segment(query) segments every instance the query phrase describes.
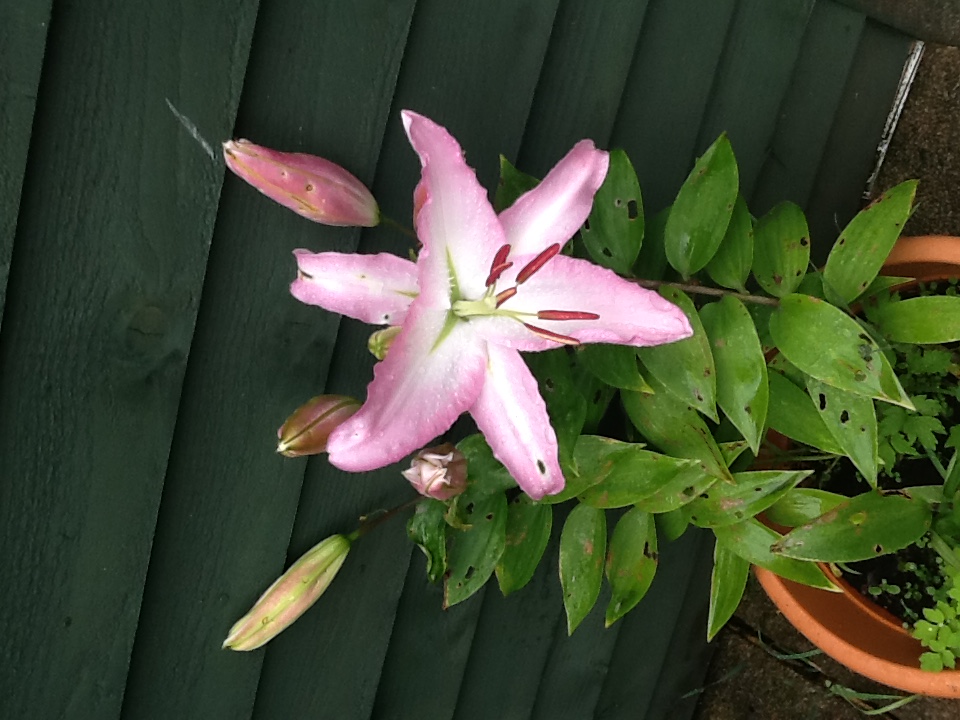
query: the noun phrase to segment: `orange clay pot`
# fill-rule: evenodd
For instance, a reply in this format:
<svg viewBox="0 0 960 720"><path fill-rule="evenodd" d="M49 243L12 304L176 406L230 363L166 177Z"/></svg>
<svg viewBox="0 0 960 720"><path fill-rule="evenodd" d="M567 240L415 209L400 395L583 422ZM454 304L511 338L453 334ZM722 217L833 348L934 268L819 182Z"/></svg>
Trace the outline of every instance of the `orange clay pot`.
<svg viewBox="0 0 960 720"><path fill-rule="evenodd" d="M792 582L760 568L755 568L756 575L767 594L785 617L809 640L825 653L854 671L880 683L908 692L947 698L960 698L960 670L933 672L919 670L919 657L926 650L903 629L891 615L865 598L844 582L839 583L845 592L829 592ZM899 239L882 270L883 275L911 277L926 281L960 278L960 237L926 236Z"/></svg>

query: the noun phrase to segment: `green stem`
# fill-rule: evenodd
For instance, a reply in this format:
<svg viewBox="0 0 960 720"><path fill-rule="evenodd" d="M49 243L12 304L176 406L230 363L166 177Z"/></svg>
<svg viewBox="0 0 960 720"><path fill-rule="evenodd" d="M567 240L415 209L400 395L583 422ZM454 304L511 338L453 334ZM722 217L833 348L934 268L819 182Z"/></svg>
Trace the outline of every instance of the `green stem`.
<svg viewBox="0 0 960 720"><path fill-rule="evenodd" d="M944 560L947 564L956 569L960 569L960 559L955 551L948 542L941 537L937 532L931 530L930 534L931 540L930 545Z"/></svg>
<svg viewBox="0 0 960 720"><path fill-rule="evenodd" d="M632 281L643 287L650 289L657 289L661 287L666 287L678 289L686 293L706 295L717 297L732 296L742 301L752 303L778 307L780 301L774 298L759 296L722 289L692 284L677 283L657 280L635 279Z"/></svg>
<svg viewBox="0 0 960 720"><path fill-rule="evenodd" d="M381 218L381 224L388 226L396 230L418 242L420 242L416 234L413 230L406 226L381 213L380 220Z"/></svg>
<svg viewBox="0 0 960 720"><path fill-rule="evenodd" d="M363 516L359 526L354 532L347 536L351 542L365 535L380 525L393 517L423 501L424 497L418 496L389 510L383 511L373 516Z"/></svg>

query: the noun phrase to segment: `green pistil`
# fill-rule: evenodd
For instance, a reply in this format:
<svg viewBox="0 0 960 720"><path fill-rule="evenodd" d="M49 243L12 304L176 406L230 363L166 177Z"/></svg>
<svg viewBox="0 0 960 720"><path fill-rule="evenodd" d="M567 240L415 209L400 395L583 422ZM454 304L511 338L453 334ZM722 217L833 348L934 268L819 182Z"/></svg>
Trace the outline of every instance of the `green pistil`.
<svg viewBox="0 0 960 720"><path fill-rule="evenodd" d="M449 246L446 249L446 260L448 268L448 272L450 288L451 302L455 304L460 301L461 295L456 271L453 259L450 253Z"/></svg>

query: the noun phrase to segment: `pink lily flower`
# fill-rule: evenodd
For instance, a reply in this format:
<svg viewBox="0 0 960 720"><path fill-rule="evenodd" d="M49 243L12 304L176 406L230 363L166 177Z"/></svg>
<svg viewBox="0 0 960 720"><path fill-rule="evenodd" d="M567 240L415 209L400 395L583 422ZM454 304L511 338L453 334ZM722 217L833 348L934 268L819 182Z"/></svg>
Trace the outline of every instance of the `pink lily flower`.
<svg viewBox="0 0 960 720"><path fill-rule="evenodd" d="M646 346L676 341L693 334L684 312L663 298L587 261L559 255L561 248L586 220L608 167L608 156L587 140L580 141L547 175L541 183L498 216L456 141L444 128L415 112L402 112L405 131L422 164L422 176L414 194L414 224L423 246L415 263L390 254L365 255L295 251L300 273L290 289L295 298L369 323L401 326L384 360L377 364L364 406L330 435L327 445L331 464L348 471L366 471L396 462L446 431L461 413L470 412L493 452L533 500L564 488L555 435L537 384L518 351L543 351L571 344L596 342Z"/></svg>

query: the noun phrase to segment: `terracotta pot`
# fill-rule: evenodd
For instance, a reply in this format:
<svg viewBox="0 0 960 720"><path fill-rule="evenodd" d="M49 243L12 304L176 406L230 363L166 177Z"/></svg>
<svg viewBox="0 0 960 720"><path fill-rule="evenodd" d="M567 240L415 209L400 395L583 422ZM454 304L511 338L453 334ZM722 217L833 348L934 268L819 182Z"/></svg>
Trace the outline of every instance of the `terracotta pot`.
<svg viewBox="0 0 960 720"><path fill-rule="evenodd" d="M878 682L908 692L948 698L960 698L960 670L933 672L919 670L919 657L926 650L902 628L891 615L866 599L845 582L845 592L828 592L792 582L760 568L755 568L756 575L767 594L782 613L802 634L824 652L854 671ZM915 277L921 280L930 281L960 277L960 237L926 236L900 239L884 266L883 275Z"/></svg>

